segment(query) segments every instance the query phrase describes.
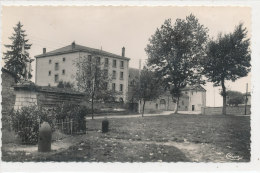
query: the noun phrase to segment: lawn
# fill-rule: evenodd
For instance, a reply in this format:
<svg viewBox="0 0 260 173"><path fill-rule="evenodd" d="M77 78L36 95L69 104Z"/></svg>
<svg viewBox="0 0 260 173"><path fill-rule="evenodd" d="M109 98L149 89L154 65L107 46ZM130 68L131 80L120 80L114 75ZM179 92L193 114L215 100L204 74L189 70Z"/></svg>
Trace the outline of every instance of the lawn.
<svg viewBox="0 0 260 173"><path fill-rule="evenodd" d="M236 116L227 116L183 115L175 115L129 118L119 118L109 119L109 125L110 131L105 134L100 132L102 119L92 120L87 120L87 134L75 137L73 136L68 137L72 141L72 145L65 149L53 151L50 153L35 153L29 154L23 151L17 151L15 152L3 150L2 159L6 161L71 161L118 162L179 162L246 162L250 161L250 117Z"/></svg>

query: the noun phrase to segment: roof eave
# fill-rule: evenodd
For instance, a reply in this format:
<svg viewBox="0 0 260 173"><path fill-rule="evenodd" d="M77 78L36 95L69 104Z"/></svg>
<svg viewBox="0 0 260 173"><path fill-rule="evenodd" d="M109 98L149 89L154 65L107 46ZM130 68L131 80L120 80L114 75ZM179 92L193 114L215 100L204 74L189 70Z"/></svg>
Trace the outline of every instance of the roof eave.
<svg viewBox="0 0 260 173"><path fill-rule="evenodd" d="M42 58L52 56L65 54L70 53L80 52L84 52L93 53L92 51L88 51L80 49L76 49L67 51L52 53L48 53L37 55L36 54L35 58ZM97 54L100 55L101 55L115 58L127 60L129 61L131 59L127 57L122 57L118 55L113 55L115 56L111 55L104 55L104 53L103 53L93 52Z"/></svg>

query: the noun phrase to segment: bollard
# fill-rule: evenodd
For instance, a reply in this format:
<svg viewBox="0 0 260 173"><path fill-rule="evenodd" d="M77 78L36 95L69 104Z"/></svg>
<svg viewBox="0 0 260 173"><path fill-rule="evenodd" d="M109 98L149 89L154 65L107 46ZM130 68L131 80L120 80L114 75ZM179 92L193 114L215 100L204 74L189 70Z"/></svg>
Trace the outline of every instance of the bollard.
<svg viewBox="0 0 260 173"><path fill-rule="evenodd" d="M106 119L102 121L102 133L104 133L108 132L109 126L109 124L108 119L107 121Z"/></svg>
<svg viewBox="0 0 260 173"><path fill-rule="evenodd" d="M47 152L51 151L51 142L52 134L50 125L46 122L43 122L40 127L39 129L38 146L38 151L41 152Z"/></svg>

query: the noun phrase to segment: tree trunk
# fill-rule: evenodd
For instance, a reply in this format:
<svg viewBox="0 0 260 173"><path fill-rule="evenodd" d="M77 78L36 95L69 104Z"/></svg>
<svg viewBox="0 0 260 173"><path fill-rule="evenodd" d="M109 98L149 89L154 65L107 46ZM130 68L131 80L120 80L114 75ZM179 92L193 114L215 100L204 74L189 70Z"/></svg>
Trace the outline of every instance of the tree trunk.
<svg viewBox="0 0 260 173"><path fill-rule="evenodd" d="M178 112L179 101L179 97L177 97L176 107L174 113L175 114L179 113Z"/></svg>
<svg viewBox="0 0 260 173"><path fill-rule="evenodd" d="M91 107L92 117L92 121L94 118L94 110L93 106L94 102L94 94L92 94Z"/></svg>
<svg viewBox="0 0 260 173"><path fill-rule="evenodd" d="M142 117L144 116L144 111L145 105L145 101L144 99L143 104Z"/></svg>
<svg viewBox="0 0 260 173"><path fill-rule="evenodd" d="M223 103L222 114L225 115L226 115L226 88L224 82L224 80L221 81L222 89Z"/></svg>

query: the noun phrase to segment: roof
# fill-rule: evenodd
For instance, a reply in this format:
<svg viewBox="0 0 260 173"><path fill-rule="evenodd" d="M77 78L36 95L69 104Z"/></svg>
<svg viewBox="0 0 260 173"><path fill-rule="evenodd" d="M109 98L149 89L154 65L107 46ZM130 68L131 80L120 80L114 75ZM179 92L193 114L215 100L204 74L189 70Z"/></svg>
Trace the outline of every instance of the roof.
<svg viewBox="0 0 260 173"><path fill-rule="evenodd" d="M206 89L205 89L200 85L194 85L192 86L186 86L186 87L182 89L182 91L193 90L200 91L204 91L205 93Z"/></svg>
<svg viewBox="0 0 260 173"><path fill-rule="evenodd" d="M35 58L42 58L52 56L64 54L78 52L88 52L88 53L100 55L105 56L117 58L121 59L130 60L130 58L124 57L108 52L98 49L88 47L76 44L74 45L76 46L72 46L72 44L69 45L49 52L48 52L38 55L35 56Z"/></svg>
<svg viewBox="0 0 260 173"><path fill-rule="evenodd" d="M42 92L55 93L67 94L80 95L85 95L85 93L77 91L75 91L69 88L60 88L56 87L42 86L38 86L34 83L30 81L25 81L24 83L20 83L14 86L14 88L17 90L18 89L34 91Z"/></svg>

